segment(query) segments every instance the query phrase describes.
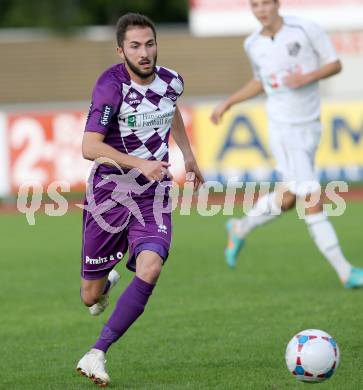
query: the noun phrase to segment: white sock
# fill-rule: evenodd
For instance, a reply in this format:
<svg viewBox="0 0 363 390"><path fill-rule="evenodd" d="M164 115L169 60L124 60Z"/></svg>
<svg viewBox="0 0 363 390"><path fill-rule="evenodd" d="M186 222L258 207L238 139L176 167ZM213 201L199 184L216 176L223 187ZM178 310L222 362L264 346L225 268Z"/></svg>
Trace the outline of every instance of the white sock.
<svg viewBox="0 0 363 390"><path fill-rule="evenodd" d="M352 266L346 259L343 254L334 228L325 214L322 211L321 213L306 215L305 217L305 221L308 227L309 232L313 240L320 251L335 270L343 282L347 280L351 271Z"/></svg>
<svg viewBox="0 0 363 390"><path fill-rule="evenodd" d="M243 238L253 229L270 221L281 215L281 209L276 203L276 192L271 192L259 198L258 200L246 216L241 219L237 220L234 226L235 232L238 237Z"/></svg>

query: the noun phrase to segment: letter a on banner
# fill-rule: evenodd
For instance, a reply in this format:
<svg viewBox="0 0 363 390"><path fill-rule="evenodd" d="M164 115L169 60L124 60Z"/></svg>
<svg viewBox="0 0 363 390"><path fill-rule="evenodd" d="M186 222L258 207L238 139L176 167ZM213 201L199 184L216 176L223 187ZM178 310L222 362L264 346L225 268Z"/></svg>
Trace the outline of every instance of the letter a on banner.
<svg viewBox="0 0 363 390"><path fill-rule="evenodd" d="M217 157L218 161L223 160L225 156L230 150L235 149L255 149L266 159L268 158L268 154L263 145L259 137L255 128L252 124L250 120L245 116L241 115L236 117L230 127L225 141ZM235 141L237 132L247 132L249 138L247 142L239 142Z"/></svg>

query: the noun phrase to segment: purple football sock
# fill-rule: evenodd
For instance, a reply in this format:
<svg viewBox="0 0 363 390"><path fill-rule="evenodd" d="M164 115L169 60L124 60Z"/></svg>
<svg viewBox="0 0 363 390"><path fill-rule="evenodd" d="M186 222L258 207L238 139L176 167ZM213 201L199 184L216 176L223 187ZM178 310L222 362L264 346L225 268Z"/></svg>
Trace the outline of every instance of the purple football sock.
<svg viewBox="0 0 363 390"><path fill-rule="evenodd" d="M146 304L153 290L154 285L148 283L135 276L132 281L117 301L116 306L108 321L102 330L100 335L96 343L93 348L107 352L108 348L121 337L134 322L143 312Z"/></svg>

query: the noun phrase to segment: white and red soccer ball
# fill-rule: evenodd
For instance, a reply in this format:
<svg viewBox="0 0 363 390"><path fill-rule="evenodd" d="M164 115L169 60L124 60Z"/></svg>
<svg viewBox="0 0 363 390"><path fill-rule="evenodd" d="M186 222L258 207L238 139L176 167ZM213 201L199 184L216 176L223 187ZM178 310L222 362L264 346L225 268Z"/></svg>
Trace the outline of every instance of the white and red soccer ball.
<svg viewBox="0 0 363 390"><path fill-rule="evenodd" d="M321 382L331 377L339 366L340 356L339 348L335 340L327 333L321 330L309 329L298 333L291 339L287 346L285 358L288 369L298 380L306 382Z"/></svg>

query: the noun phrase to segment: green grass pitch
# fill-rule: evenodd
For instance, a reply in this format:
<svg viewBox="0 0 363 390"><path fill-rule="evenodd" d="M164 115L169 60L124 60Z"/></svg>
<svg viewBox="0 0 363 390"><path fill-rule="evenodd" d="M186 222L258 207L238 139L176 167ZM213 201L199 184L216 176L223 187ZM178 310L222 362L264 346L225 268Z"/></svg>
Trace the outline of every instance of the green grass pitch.
<svg viewBox="0 0 363 390"><path fill-rule="evenodd" d="M208 217L175 215L173 247L167 264L145 313L121 340L109 350L107 366L112 381L110 389L249 389L253 390L302 389L311 385L296 382L285 366L284 355L286 344L295 333L306 328L320 328L332 334L338 341L341 351L341 365L332 379L318 386L322 389L350 390L363 388L362 351L363 291L347 291L341 287L334 273L312 244L304 223L292 213L255 231L249 238L236 270L229 270L224 264L223 251L225 243L224 216ZM1 253L1 313L0 317L1 363L0 389L46 389L75 390L97 388L90 381L75 372L75 364L94 342L111 309L98 318L92 318L81 304L79 297L79 263L81 228L81 214L74 211L63 217L37 216L37 226L29 227L23 215L0 215ZM363 203L350 203L343 217L332 218L347 257L358 266L363 266L362 239ZM133 275L120 263L117 268L122 274L121 282L111 293L111 306Z"/></svg>

